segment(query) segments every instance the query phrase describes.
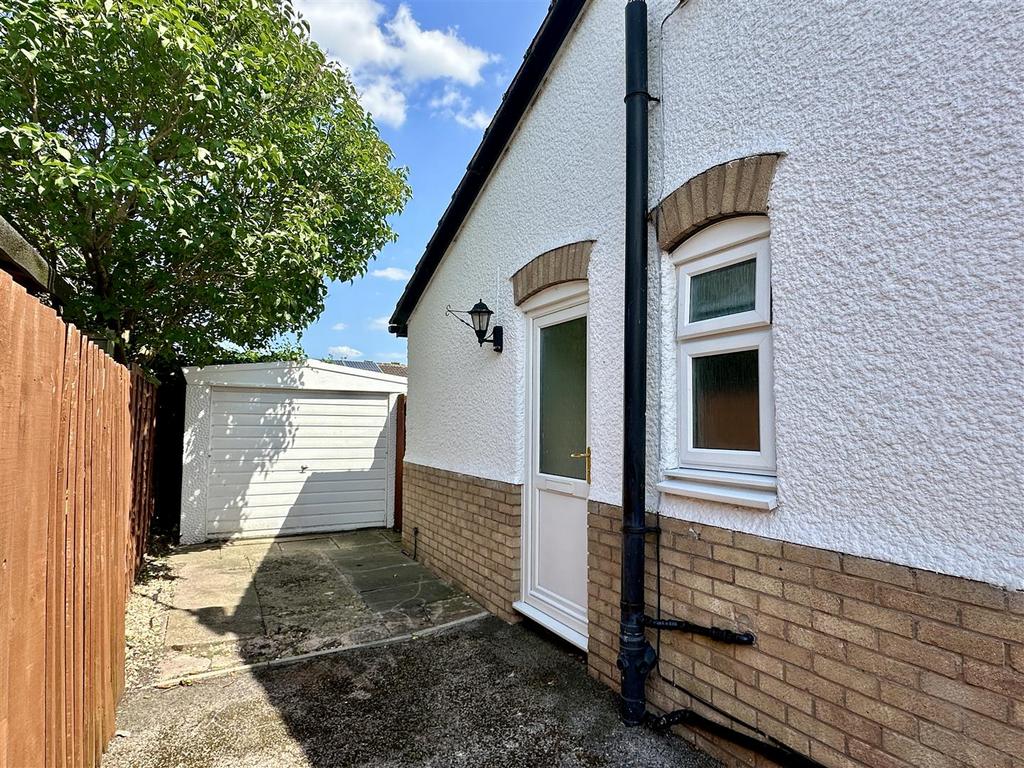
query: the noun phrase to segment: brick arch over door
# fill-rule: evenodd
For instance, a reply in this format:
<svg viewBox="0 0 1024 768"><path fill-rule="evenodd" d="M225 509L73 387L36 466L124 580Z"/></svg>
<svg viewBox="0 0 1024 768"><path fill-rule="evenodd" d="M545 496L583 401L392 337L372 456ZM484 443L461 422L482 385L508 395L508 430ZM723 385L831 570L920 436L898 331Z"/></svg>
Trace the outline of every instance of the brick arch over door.
<svg viewBox="0 0 1024 768"><path fill-rule="evenodd" d="M733 160L711 168L690 179L665 198L655 209L658 243L662 250L670 251L698 229L717 220L739 215L766 214L768 210L768 193L780 154L761 154Z"/></svg>
<svg viewBox="0 0 1024 768"><path fill-rule="evenodd" d="M586 240L557 247L538 256L519 269L512 277L515 304L519 305L529 297L549 287L563 283L578 280L587 280L590 254L594 241Z"/></svg>

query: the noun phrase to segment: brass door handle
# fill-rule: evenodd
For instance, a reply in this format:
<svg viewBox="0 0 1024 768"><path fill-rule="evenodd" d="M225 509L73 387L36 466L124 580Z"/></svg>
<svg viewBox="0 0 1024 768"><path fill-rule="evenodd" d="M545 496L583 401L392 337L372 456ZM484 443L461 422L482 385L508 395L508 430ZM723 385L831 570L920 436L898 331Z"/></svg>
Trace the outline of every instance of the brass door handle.
<svg viewBox="0 0 1024 768"><path fill-rule="evenodd" d="M585 458L585 471L586 481L589 485L591 482L591 456L592 458L591 448L588 446L584 452L568 454L570 458Z"/></svg>

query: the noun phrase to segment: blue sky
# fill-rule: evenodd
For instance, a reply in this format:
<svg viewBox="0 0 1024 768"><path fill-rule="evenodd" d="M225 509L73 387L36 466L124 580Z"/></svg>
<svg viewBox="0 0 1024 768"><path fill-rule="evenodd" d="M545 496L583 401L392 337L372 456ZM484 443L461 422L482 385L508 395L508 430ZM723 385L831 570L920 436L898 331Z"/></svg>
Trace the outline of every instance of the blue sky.
<svg viewBox="0 0 1024 768"><path fill-rule="evenodd" d="M302 344L310 357L331 355L361 360L406 361L405 341L387 333L386 323L411 272L479 142L482 133L547 10L548 0L408 0L402 3L373 0L298 0L297 6L310 23L312 36L331 57L350 69L363 105L373 114L383 136L396 154L396 164L408 167L413 196L403 213L392 222L400 238L370 263L367 275L351 283L331 283L324 315L303 334Z"/></svg>

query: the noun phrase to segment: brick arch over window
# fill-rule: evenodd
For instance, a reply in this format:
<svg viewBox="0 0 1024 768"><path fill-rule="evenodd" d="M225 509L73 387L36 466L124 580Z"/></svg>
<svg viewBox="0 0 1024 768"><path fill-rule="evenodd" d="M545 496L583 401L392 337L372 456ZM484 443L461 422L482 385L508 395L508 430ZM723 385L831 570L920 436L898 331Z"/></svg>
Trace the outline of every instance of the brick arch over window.
<svg viewBox="0 0 1024 768"><path fill-rule="evenodd" d="M658 242L662 250L671 251L687 237L702 227L717 220L739 215L766 214L768 210L768 193L779 158L779 154L763 154L733 160L714 167L692 178L666 197L655 209Z"/></svg>
<svg viewBox="0 0 1024 768"><path fill-rule="evenodd" d="M529 297L548 287L575 280L587 280L590 254L594 241L587 240L564 245L548 251L538 256L519 269L512 277L515 304L519 305Z"/></svg>

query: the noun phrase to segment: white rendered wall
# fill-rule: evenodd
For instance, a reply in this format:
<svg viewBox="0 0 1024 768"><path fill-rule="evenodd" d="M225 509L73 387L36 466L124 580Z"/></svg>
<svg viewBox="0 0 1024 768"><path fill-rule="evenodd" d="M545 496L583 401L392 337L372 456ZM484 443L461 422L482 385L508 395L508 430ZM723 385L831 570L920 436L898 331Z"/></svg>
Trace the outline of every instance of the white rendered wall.
<svg viewBox="0 0 1024 768"><path fill-rule="evenodd" d="M510 278L522 266L548 249L580 240L596 240L591 256L591 323L621 324L622 188L625 162L618 147L624 132L623 80L622 45L622 8L615 2L594 2L550 78L418 304L409 322L409 387L406 461L511 483L521 483L524 469L525 389L525 320L514 304ZM471 331L443 313L446 305L465 310L481 298L495 311L493 322L504 326L505 350L500 356L486 346L480 350ZM616 420L592 418L595 473L619 461ZM591 370L594 392L605 392L608 374ZM622 405L610 396L603 404L591 403L592 413ZM593 331L590 335L591 357L603 346ZM622 343L618 328L610 340L615 347Z"/></svg>
<svg viewBox="0 0 1024 768"><path fill-rule="evenodd" d="M1024 589L1024 526L1019 508L1024 482L1019 456L1024 440L1024 217L1018 212L1024 152L1024 6L1004 3L946 4L871 2L859 4L692 0L660 26L675 3L651 2L651 90L663 100L652 109L652 204L698 173L726 160L764 152L784 152L770 195L779 507L769 513L651 493L664 514ZM595 238L590 271L591 432L594 451L593 500L620 501L623 163L622 3L594 0L512 145L418 306L410 325L409 461L511 482L522 482L524 401L523 321L512 302L510 274L536 255L562 243ZM674 274L652 239L650 453L651 479L675 463ZM506 353L477 349L468 330L443 317L445 303L464 308L483 297L506 329Z"/></svg>

